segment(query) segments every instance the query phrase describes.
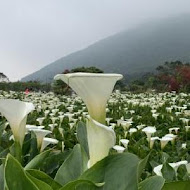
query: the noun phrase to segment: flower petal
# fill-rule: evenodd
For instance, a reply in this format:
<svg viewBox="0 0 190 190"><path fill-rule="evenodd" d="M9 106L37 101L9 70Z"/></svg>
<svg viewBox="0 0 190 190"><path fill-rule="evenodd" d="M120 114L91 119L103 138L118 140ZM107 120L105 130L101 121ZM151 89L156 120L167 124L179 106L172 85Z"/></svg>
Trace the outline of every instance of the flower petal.
<svg viewBox="0 0 190 190"><path fill-rule="evenodd" d="M101 160L108 155L110 148L111 148L115 145L116 139L115 132L110 128L90 118L88 119L87 120L87 134L89 150L90 159L89 162L89 167L93 166L95 163Z"/></svg>

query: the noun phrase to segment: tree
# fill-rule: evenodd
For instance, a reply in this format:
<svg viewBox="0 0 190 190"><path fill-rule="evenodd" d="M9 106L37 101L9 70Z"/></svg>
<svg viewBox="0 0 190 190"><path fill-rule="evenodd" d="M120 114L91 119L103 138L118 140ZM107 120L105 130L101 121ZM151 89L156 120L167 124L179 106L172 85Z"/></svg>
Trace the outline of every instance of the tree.
<svg viewBox="0 0 190 190"><path fill-rule="evenodd" d="M8 78L4 73L0 72L0 82L9 82L9 79Z"/></svg>
<svg viewBox="0 0 190 190"><path fill-rule="evenodd" d="M180 61L176 61L172 62L165 62L164 66L159 66L157 69L158 74L157 75L158 80L159 78L160 83L167 85L168 89L168 90L172 91L176 90L175 91L187 90L190 89L190 64L188 63L183 63Z"/></svg>
<svg viewBox="0 0 190 190"><path fill-rule="evenodd" d="M95 67L79 67L77 68L73 69L70 71L70 73L79 72L95 73L103 73L105 72L100 69Z"/></svg>

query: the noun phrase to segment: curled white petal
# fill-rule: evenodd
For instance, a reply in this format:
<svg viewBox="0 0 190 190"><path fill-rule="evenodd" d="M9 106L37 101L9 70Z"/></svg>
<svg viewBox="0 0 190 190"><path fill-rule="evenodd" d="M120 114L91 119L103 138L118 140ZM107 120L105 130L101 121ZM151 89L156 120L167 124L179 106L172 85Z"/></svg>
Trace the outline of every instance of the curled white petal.
<svg viewBox="0 0 190 190"><path fill-rule="evenodd" d="M90 157L89 164L90 167L94 165L94 164L102 159L108 155L110 148L112 148L115 144L116 139L115 134L115 132L110 128L92 119L87 119L87 134L89 150Z"/></svg>

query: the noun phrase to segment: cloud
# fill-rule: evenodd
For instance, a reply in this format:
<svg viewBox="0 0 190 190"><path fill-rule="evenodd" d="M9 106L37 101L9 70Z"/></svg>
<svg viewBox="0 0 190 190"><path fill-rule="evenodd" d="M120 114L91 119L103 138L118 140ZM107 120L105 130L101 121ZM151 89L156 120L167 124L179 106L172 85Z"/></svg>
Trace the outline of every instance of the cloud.
<svg viewBox="0 0 190 190"><path fill-rule="evenodd" d="M83 48L101 39L123 30L126 30L137 26L150 19L170 17L171 16L184 13L189 12L190 1L182 0L158 0L160 1L152 0L96 0L35 0L31 1L19 0L12 1L8 0L6 1L0 1L0 21L1 25L0 36L0 40L1 44L0 49L1 54L0 57L0 71L5 73L12 80L17 80L24 76L33 72L63 56Z"/></svg>

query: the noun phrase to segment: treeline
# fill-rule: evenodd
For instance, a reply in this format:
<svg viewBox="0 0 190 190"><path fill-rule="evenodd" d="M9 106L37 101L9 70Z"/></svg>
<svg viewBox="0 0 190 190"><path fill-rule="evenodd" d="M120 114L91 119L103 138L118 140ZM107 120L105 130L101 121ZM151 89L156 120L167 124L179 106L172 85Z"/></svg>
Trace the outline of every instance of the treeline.
<svg viewBox="0 0 190 190"><path fill-rule="evenodd" d="M138 92L142 92L153 89L159 92L173 91L180 92L190 92L190 64L188 63L184 63L180 61L174 61L172 62L166 62L162 65L157 67L155 72L153 73L148 73L139 79L137 80L132 81L128 86L128 90Z"/></svg>
<svg viewBox="0 0 190 190"><path fill-rule="evenodd" d="M12 91L23 92L27 90L30 91L39 92L37 91L47 92L52 91L57 94L71 94L71 90L64 82L60 80L56 80L51 83L44 84L37 81L21 82L20 81L16 82L0 82L0 90L8 91ZM66 70L62 73L69 73L80 72L99 73L103 73L104 71L98 68L94 67L80 67L70 70ZM118 89L119 88L124 87L124 85L121 81L116 85Z"/></svg>
<svg viewBox="0 0 190 190"><path fill-rule="evenodd" d="M19 82L1 82L0 85L0 90L9 91L16 91L20 92L21 91L25 91L27 89L30 91L42 91L47 92L51 90L51 84L43 84L37 81L21 82L17 81Z"/></svg>
<svg viewBox="0 0 190 190"><path fill-rule="evenodd" d="M184 63L180 61L174 61L172 62L166 62L162 65L156 68L156 71L152 73L148 73L136 80L131 81L127 84L122 80L117 82L115 89L119 89L122 91L140 92L144 92L152 90L156 90L158 92L174 91L179 92L190 92L190 63ZM13 91L24 91L27 89L30 91L38 91L47 92L52 91L58 94L71 94L71 90L62 80L58 80L51 83L44 84L37 81L23 82L10 82L6 83L4 82L0 83L0 90L8 91L12 90ZM70 70L66 70L62 73L86 72L95 73L103 73L104 71L95 67L81 67Z"/></svg>

